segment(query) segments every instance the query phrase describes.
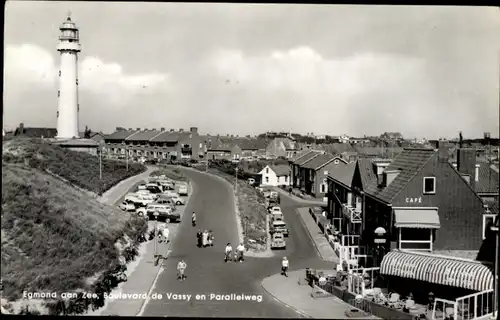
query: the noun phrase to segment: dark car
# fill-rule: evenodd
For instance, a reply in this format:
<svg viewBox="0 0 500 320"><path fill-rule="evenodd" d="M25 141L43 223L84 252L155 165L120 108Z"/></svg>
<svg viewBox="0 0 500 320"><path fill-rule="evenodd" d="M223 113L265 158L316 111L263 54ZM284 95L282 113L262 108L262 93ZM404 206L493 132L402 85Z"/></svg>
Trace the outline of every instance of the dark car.
<svg viewBox="0 0 500 320"><path fill-rule="evenodd" d="M154 194L162 193L162 190L157 186L152 186L150 185L146 187L146 191L147 190Z"/></svg>

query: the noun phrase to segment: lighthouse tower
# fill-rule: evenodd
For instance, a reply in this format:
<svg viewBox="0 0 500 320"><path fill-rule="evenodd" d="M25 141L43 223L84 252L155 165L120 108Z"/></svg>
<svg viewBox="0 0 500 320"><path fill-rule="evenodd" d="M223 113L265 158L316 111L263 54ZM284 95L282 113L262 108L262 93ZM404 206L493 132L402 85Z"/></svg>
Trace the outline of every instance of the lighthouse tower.
<svg viewBox="0 0 500 320"><path fill-rule="evenodd" d="M59 38L59 43L57 49L60 53L59 87L58 94L57 129L57 139L70 139L79 137L79 115L78 92L78 54L81 50L79 42L79 31L69 15L60 28L61 34Z"/></svg>

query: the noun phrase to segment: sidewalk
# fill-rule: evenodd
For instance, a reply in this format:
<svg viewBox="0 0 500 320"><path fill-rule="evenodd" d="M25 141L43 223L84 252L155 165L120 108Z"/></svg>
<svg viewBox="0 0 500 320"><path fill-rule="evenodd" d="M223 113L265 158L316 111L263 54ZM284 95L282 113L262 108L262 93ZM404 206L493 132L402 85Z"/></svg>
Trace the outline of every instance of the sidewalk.
<svg viewBox="0 0 500 320"><path fill-rule="evenodd" d="M298 280L305 277L305 269L294 271L289 272L288 277L285 277L280 274L276 274L266 278L262 282L263 288L276 299L283 303L303 316L310 318L333 319L342 319L346 318L345 311L355 308L346 303L333 295L316 299L311 296L312 288L306 284L299 285Z"/></svg>
<svg viewBox="0 0 500 320"><path fill-rule="evenodd" d="M323 233L309 212L309 207L304 208L296 208L297 212L301 219L304 225L309 232L312 241L323 260L337 263L341 263L339 258ZM317 203L308 200L304 200L295 196L291 196L286 192L280 189L276 189L281 193L281 196L285 196L294 200L301 203L307 204L311 204L311 206L318 206Z"/></svg>
<svg viewBox="0 0 500 320"><path fill-rule="evenodd" d="M121 284L110 293L115 296L120 294L142 294L149 295L152 287L162 269L162 258L158 265L154 266L153 258L154 254L154 240L143 243L139 250L139 254L135 260L127 265L127 281ZM137 316L141 311L143 306L147 300L142 298L127 298L112 300L108 299L103 307L98 310L89 312L85 315L94 316L98 315L103 316ZM180 224L176 223L168 224L170 241L168 244L164 243L158 243L157 252L161 255L165 256L169 253L171 245L175 238ZM181 215L181 219L189 202L193 189L192 185L188 183L188 196L186 200L186 205L177 207ZM148 221L148 235L150 230L154 230L154 221Z"/></svg>

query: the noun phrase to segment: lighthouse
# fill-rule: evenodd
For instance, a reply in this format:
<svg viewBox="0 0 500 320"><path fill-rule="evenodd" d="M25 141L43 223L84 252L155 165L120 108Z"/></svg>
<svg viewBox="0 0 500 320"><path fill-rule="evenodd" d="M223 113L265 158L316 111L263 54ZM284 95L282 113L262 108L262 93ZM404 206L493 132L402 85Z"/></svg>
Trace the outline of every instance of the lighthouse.
<svg viewBox="0 0 500 320"><path fill-rule="evenodd" d="M59 86L58 94L57 128L57 139L70 139L79 137L79 115L78 92L78 54L81 50L79 39L79 31L69 15L60 27L60 35L57 49L60 53Z"/></svg>

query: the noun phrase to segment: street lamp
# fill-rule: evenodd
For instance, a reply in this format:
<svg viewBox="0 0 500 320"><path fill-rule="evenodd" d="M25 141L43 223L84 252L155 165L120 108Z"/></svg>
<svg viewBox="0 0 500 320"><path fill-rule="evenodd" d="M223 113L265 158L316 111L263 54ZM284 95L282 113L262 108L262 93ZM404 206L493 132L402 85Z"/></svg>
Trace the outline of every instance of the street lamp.
<svg viewBox="0 0 500 320"><path fill-rule="evenodd" d="M154 246L154 265L156 266L158 265L158 261L157 256L158 256L157 252L157 248L158 234L158 230L157 226L159 213L160 212L156 211L153 214L155 219L155 223L154 227L155 231Z"/></svg>
<svg viewBox="0 0 500 320"><path fill-rule="evenodd" d="M379 227L374 230L375 235L374 242L377 246L376 249L377 263L374 265L378 265L379 263L381 252L382 245L386 243L386 239L385 236L387 232L386 231L383 227Z"/></svg>

